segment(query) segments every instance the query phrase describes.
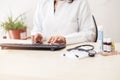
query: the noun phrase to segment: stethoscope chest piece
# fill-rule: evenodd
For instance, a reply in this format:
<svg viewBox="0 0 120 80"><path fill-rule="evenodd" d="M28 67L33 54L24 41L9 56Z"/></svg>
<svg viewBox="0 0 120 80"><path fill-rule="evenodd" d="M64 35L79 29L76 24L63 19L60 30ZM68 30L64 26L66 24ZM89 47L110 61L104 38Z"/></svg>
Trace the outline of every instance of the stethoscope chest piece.
<svg viewBox="0 0 120 80"><path fill-rule="evenodd" d="M97 52L93 50L89 50L91 51L88 51L88 55L91 57L94 57L96 53Z"/></svg>

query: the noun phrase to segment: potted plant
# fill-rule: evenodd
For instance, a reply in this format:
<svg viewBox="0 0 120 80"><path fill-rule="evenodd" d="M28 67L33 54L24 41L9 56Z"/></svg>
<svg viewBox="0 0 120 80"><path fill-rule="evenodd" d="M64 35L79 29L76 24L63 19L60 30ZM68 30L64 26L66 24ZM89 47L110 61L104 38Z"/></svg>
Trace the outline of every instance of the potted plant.
<svg viewBox="0 0 120 80"><path fill-rule="evenodd" d="M23 20L23 14L20 15L16 18L14 20L12 16L9 16L6 21L2 22L1 26L2 26L5 31L7 31L10 39L25 39L27 36L27 29L25 24Z"/></svg>

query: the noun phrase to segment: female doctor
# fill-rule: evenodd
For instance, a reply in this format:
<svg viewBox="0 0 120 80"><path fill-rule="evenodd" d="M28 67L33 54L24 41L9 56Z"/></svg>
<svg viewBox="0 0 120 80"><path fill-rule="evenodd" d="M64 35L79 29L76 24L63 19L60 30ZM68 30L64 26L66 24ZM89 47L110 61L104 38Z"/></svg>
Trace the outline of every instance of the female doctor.
<svg viewBox="0 0 120 80"><path fill-rule="evenodd" d="M44 40L47 40L47 42L52 44L57 43L71 44L75 43L86 42L94 41L95 39L96 34L95 33L95 28L94 24L88 3L86 0L39 0L38 3L37 8L34 19L34 25L33 29L31 33L32 36L31 36L33 43L38 43L36 42L43 43Z"/></svg>

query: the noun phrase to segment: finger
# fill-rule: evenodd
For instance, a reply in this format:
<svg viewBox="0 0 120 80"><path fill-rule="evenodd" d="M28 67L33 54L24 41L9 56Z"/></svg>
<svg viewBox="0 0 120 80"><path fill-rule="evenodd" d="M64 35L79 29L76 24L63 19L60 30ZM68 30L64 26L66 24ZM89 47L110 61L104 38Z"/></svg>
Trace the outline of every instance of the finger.
<svg viewBox="0 0 120 80"><path fill-rule="evenodd" d="M29 37L23 38L23 40L31 39L31 36L27 36Z"/></svg>
<svg viewBox="0 0 120 80"><path fill-rule="evenodd" d="M34 43L37 43L37 35L35 35L34 38L33 42L34 40Z"/></svg>
<svg viewBox="0 0 120 80"><path fill-rule="evenodd" d="M66 38L64 36L64 42L66 45Z"/></svg>
<svg viewBox="0 0 120 80"><path fill-rule="evenodd" d="M59 37L57 41L59 43L66 43L66 41L64 37Z"/></svg>
<svg viewBox="0 0 120 80"><path fill-rule="evenodd" d="M66 40L63 36L62 41L62 43L66 44Z"/></svg>
<svg viewBox="0 0 120 80"><path fill-rule="evenodd" d="M38 43L43 43L43 38L39 38L38 41Z"/></svg>
<svg viewBox="0 0 120 80"><path fill-rule="evenodd" d="M57 41L59 37L55 37L52 43L57 43Z"/></svg>
<svg viewBox="0 0 120 80"><path fill-rule="evenodd" d="M38 34L36 38L36 42L38 43L42 43L43 42L43 38L41 34Z"/></svg>
<svg viewBox="0 0 120 80"><path fill-rule="evenodd" d="M31 36L32 43L34 43L34 35Z"/></svg>
<svg viewBox="0 0 120 80"><path fill-rule="evenodd" d="M49 44L51 42L52 38L51 36L48 42Z"/></svg>
<svg viewBox="0 0 120 80"><path fill-rule="evenodd" d="M54 42L59 43L61 42L61 37L57 37L56 41Z"/></svg>
<svg viewBox="0 0 120 80"><path fill-rule="evenodd" d="M34 37L34 43L38 43L39 41L39 34L36 34Z"/></svg>
<svg viewBox="0 0 120 80"><path fill-rule="evenodd" d="M49 43L52 44L56 43L57 42L57 38L59 37L54 36L52 37L51 38L51 39Z"/></svg>
<svg viewBox="0 0 120 80"><path fill-rule="evenodd" d="M58 37L57 39L58 43L61 39L61 37Z"/></svg>
<svg viewBox="0 0 120 80"><path fill-rule="evenodd" d="M55 39L55 37L52 37L51 41L49 42L52 43L53 43Z"/></svg>

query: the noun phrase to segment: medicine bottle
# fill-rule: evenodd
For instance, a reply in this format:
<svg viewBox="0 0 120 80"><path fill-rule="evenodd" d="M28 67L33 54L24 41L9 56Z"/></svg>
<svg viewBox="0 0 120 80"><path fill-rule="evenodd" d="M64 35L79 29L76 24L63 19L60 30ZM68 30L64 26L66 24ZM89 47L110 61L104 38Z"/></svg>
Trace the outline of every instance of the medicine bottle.
<svg viewBox="0 0 120 80"><path fill-rule="evenodd" d="M106 52L107 52L107 38L104 38L103 43L103 51Z"/></svg>
<svg viewBox="0 0 120 80"><path fill-rule="evenodd" d="M112 52L112 42L111 38L104 38L103 43L103 51L106 52Z"/></svg>
<svg viewBox="0 0 120 80"><path fill-rule="evenodd" d="M115 50L115 44L112 40L112 46L111 46L112 48L112 52L116 51Z"/></svg>
<svg viewBox="0 0 120 80"><path fill-rule="evenodd" d="M107 41L107 52L111 52L112 50L112 43L111 38L108 38Z"/></svg>

